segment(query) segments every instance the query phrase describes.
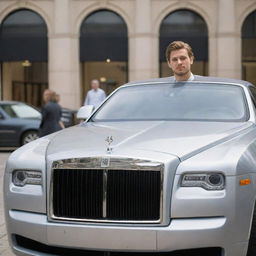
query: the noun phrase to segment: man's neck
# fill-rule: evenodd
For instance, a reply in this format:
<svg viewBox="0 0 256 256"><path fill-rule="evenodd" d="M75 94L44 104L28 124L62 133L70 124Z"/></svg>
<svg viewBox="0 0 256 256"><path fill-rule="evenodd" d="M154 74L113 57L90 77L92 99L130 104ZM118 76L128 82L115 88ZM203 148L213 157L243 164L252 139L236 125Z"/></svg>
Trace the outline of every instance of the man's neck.
<svg viewBox="0 0 256 256"><path fill-rule="evenodd" d="M178 81L188 81L192 73L190 72L188 72L188 73L182 76L173 75L175 76L175 80Z"/></svg>

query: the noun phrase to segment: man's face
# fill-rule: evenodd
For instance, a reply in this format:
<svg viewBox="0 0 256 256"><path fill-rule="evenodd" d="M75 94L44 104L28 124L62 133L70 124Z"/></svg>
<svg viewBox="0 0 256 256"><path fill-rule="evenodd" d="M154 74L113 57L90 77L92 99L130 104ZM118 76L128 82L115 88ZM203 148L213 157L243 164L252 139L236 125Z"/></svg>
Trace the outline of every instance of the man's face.
<svg viewBox="0 0 256 256"><path fill-rule="evenodd" d="M99 87L99 82L97 80L93 80L91 83L91 88L95 90L97 90Z"/></svg>
<svg viewBox="0 0 256 256"><path fill-rule="evenodd" d="M191 71L191 66L193 63L193 57L189 57L188 53L186 49L179 49L181 50L176 50L171 52L169 60L168 65L172 70L175 76L183 76L187 74Z"/></svg>
<svg viewBox="0 0 256 256"><path fill-rule="evenodd" d="M44 90L43 97L44 102L48 102L49 101L51 96L51 92L48 90L46 90L45 92Z"/></svg>

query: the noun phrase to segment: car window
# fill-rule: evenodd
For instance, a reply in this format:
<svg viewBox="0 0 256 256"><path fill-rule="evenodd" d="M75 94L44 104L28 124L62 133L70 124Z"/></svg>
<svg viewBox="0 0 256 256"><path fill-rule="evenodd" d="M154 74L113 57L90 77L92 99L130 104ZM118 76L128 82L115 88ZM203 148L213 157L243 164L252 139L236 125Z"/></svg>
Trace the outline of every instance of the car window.
<svg viewBox="0 0 256 256"><path fill-rule="evenodd" d="M185 120L220 121L243 121L248 119L248 112L245 94L242 87L236 85L196 83L176 83L174 84L166 84L140 85L121 88L114 93L109 99L93 116L91 120L96 121L140 120Z"/></svg>
<svg viewBox="0 0 256 256"><path fill-rule="evenodd" d="M4 104L0 107L11 117L16 118L35 118L40 119L41 117L41 113L35 109L25 104Z"/></svg>
<svg viewBox="0 0 256 256"><path fill-rule="evenodd" d="M256 108L256 88L252 86L250 86L249 89L253 103L255 108Z"/></svg>
<svg viewBox="0 0 256 256"><path fill-rule="evenodd" d="M0 112L0 120L3 119L4 119L4 115L1 113L1 109Z"/></svg>

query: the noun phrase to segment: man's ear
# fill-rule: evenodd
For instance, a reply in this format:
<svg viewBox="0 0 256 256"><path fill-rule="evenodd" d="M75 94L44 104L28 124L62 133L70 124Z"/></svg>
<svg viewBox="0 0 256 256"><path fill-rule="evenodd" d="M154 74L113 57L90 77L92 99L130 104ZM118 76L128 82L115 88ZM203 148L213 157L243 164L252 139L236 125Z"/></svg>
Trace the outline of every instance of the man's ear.
<svg viewBox="0 0 256 256"><path fill-rule="evenodd" d="M192 56L190 57L191 65L194 63L194 56Z"/></svg>
<svg viewBox="0 0 256 256"><path fill-rule="evenodd" d="M172 68L169 61L167 60L168 67L172 69Z"/></svg>

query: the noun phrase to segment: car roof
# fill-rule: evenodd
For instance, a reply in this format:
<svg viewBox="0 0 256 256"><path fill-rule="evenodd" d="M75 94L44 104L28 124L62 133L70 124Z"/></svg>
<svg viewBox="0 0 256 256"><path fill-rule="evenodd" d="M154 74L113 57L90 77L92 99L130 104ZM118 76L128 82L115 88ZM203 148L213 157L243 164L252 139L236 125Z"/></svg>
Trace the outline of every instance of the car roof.
<svg viewBox="0 0 256 256"><path fill-rule="evenodd" d="M5 100L0 100L0 104L25 104L27 103L17 101Z"/></svg>
<svg viewBox="0 0 256 256"><path fill-rule="evenodd" d="M247 87L251 86L255 86L254 85L247 81L236 79L227 78L217 77L203 76L199 76L195 75L195 80L191 81L185 81L180 83L194 83L199 82L222 83L226 83L242 85ZM132 81L124 85L133 85L146 84L150 83L152 84L163 83L167 83L169 82L174 83L175 81L173 75L172 77L168 77L145 80L137 81Z"/></svg>

